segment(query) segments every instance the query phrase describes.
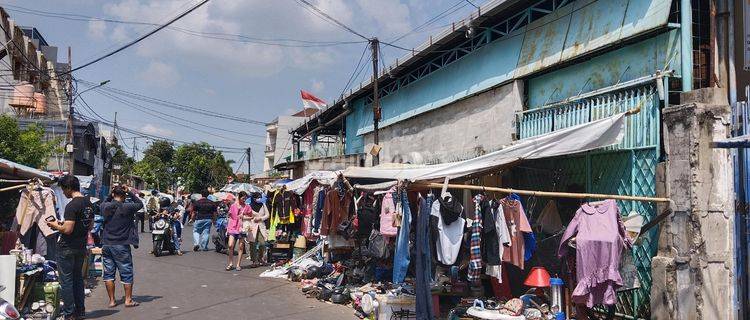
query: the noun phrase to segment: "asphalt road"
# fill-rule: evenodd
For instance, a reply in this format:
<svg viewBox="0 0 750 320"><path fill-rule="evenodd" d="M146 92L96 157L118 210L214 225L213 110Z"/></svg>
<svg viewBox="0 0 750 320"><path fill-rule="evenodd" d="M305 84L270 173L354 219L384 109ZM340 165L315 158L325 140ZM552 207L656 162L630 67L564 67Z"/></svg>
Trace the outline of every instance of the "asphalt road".
<svg viewBox="0 0 750 320"><path fill-rule="evenodd" d="M308 299L299 291L297 284L282 280L257 277L264 269L244 269L239 271L223 271L226 264L226 256L212 251L206 252L192 252L192 233L185 233L183 250L189 251L182 256L164 256L156 258L148 253L151 249L149 233L141 235L141 247L134 251L135 278L134 291L134 299L142 304L133 308L124 308L122 285L117 282L116 296L118 300L118 306L111 309L107 307L108 298L103 283L99 282L86 300L87 314L88 319L232 319L355 319L352 308L321 302L314 299ZM186 232L192 232L190 227L186 227Z"/></svg>

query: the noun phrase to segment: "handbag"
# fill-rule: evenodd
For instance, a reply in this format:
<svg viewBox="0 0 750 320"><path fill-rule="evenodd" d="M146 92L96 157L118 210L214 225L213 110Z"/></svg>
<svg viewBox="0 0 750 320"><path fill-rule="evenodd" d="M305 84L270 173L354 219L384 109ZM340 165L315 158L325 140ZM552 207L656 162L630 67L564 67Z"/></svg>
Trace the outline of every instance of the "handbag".
<svg viewBox="0 0 750 320"><path fill-rule="evenodd" d="M373 229L368 239L368 245L366 249L366 255L374 258L381 259L386 258L387 253L384 236L377 230Z"/></svg>

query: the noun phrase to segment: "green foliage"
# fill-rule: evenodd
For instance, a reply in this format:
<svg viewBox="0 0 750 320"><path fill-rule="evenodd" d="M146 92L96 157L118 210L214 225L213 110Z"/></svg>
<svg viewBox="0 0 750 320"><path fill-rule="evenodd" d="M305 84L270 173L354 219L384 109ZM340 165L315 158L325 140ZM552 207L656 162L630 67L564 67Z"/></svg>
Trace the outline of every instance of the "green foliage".
<svg viewBox="0 0 750 320"><path fill-rule="evenodd" d="M53 152L59 151L60 138L50 141L45 141L45 131L43 127L33 124L24 130L20 129L18 123L15 119L3 114L0 118L0 158L6 159L32 167L42 169Z"/></svg>
<svg viewBox="0 0 750 320"><path fill-rule="evenodd" d="M124 151L120 145L116 144L108 144L108 149L114 148L116 150L112 159L112 163L117 166L120 166L119 174L124 175L128 175L133 174L133 170L135 165L135 160L131 157Z"/></svg>
<svg viewBox="0 0 750 320"><path fill-rule="evenodd" d="M134 174L140 176L150 185L164 191L173 185L175 181L174 175L173 158L175 151L172 144L166 141L154 141L144 152L144 158L140 161L134 164L132 169Z"/></svg>
<svg viewBox="0 0 750 320"><path fill-rule="evenodd" d="M174 154L173 163L175 176L180 177L184 188L192 192L197 192L210 186L221 186L226 183L226 177L232 175L232 169L225 159L221 152L214 149L206 143L194 143L179 146Z"/></svg>

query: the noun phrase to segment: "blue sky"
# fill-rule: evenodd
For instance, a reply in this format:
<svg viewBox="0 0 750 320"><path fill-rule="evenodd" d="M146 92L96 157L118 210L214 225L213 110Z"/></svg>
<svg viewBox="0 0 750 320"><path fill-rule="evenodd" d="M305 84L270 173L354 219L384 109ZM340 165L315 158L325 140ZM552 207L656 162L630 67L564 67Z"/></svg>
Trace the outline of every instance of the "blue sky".
<svg viewBox="0 0 750 320"><path fill-rule="evenodd" d="M306 10L294 0L211 0L208 4L173 25L184 30L167 29L114 56L75 73L76 78L96 82L111 80L109 86L161 99L266 122L301 109L299 90L304 89L327 101L339 96L367 43L358 43L309 47L283 47L264 44L214 39L194 35L195 32L208 33L237 34L276 43L279 38L319 42L353 42L362 40L325 21ZM392 41L447 10L447 14L395 43L408 48L417 46L450 22L462 19L475 9L464 0L308 0L321 9L364 35ZM66 47L71 46L73 67L89 61L151 30L153 26L95 21L75 21L24 13L22 8L5 7L11 17L20 25L36 27L50 44L60 48L59 59L66 60ZM254 148L251 172L258 172L262 166L263 138L220 131L190 124L165 121L109 99L93 90L82 95L98 114L111 120L116 111L118 123L125 127L178 140L203 141L220 146ZM39 11L81 15L127 21L163 23L194 4L199 0L166 0L150 1L128 0L0 0L0 5L12 5ZM264 135L265 127L203 116L136 101L146 107L208 125L256 135ZM384 47L383 56L387 65L405 53L401 50ZM217 137L194 131L191 126L226 137ZM370 76L369 64L356 83ZM127 147L133 148L132 135L125 133ZM141 151L146 147L147 140L139 139L136 144ZM226 154L227 158L239 161L243 154ZM245 173L248 166L244 164L238 169ZM485 2L473 0L474 5Z"/></svg>

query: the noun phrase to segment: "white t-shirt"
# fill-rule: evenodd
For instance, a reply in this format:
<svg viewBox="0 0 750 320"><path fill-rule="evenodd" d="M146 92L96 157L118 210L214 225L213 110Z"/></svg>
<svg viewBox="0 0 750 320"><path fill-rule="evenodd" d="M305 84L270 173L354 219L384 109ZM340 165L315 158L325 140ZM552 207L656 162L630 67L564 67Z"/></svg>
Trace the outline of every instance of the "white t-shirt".
<svg viewBox="0 0 750 320"><path fill-rule="evenodd" d="M442 263L448 265L454 264L457 258L462 242L465 224L465 220L462 216L448 226L444 224L440 211L440 201L434 201L431 210L431 215L439 218L438 227L439 235L436 243L437 259Z"/></svg>

